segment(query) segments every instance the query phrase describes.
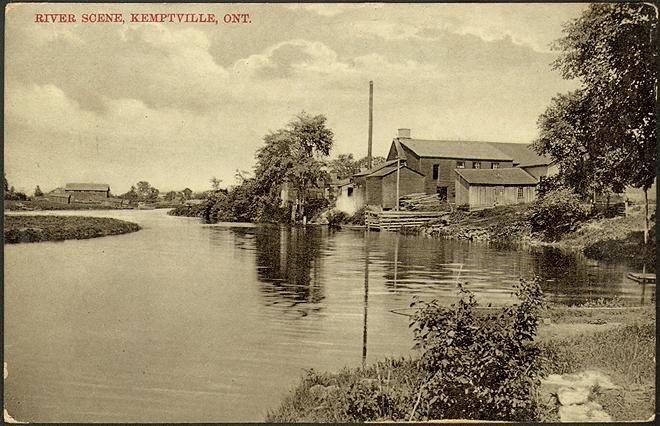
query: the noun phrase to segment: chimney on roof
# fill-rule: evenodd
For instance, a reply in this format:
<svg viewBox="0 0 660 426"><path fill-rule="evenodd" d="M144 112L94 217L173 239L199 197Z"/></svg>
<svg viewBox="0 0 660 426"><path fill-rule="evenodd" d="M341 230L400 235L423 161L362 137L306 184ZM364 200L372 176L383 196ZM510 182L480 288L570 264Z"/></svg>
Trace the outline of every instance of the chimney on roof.
<svg viewBox="0 0 660 426"><path fill-rule="evenodd" d="M400 138L406 138L410 139L411 137L411 129L407 128L399 128L398 131L398 135L396 135Z"/></svg>

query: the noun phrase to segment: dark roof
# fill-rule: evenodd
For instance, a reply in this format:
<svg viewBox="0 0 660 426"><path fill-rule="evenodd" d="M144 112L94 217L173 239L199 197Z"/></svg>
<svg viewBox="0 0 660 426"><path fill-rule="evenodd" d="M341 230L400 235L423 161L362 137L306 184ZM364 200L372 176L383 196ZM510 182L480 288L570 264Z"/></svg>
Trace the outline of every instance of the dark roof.
<svg viewBox="0 0 660 426"><path fill-rule="evenodd" d="M392 165L388 166L374 172L366 176L367 178L374 177L383 177L391 173L395 172L397 169L396 163ZM402 164L400 167L401 169L405 168L414 172L420 175L420 176L424 176L423 174Z"/></svg>
<svg viewBox="0 0 660 426"><path fill-rule="evenodd" d="M538 155L529 144L475 141L431 140L400 138L394 138L394 144L401 158L406 159L400 148L401 143L421 157L438 157L464 159L512 161L516 165L524 166L547 165L553 162L549 157Z"/></svg>
<svg viewBox="0 0 660 426"><path fill-rule="evenodd" d="M508 143L494 142L490 142L490 145L513 158L515 164L521 167L540 165L547 165L551 163L552 159L548 157L540 155L535 152L530 144Z"/></svg>
<svg viewBox="0 0 660 426"><path fill-rule="evenodd" d="M487 169L456 169L457 173L470 184L485 185L537 185L537 180L522 169L517 167L511 168Z"/></svg>
<svg viewBox="0 0 660 426"><path fill-rule="evenodd" d="M106 184L84 183L66 183L65 190L91 191L107 191L111 188Z"/></svg>
<svg viewBox="0 0 660 426"><path fill-rule="evenodd" d="M466 159L513 161L512 157L504 153L493 146L489 142L469 141L435 140L410 139L406 138L398 138L399 142L410 149L416 154L421 157L436 157Z"/></svg>
<svg viewBox="0 0 660 426"><path fill-rule="evenodd" d="M398 161L395 159L393 160L387 161L379 165L367 170L361 171L353 175L354 176L360 176L371 175L371 174L380 170L385 167L389 166L396 163Z"/></svg>

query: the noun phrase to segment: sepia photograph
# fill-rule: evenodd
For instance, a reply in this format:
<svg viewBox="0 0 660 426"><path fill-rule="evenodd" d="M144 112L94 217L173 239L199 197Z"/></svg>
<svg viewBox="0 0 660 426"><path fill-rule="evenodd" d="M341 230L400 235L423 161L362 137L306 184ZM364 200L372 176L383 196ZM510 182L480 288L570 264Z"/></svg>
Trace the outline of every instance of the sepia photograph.
<svg viewBox="0 0 660 426"><path fill-rule="evenodd" d="M658 7L642 2L572 3L15 3L4 8L3 418L8 423L356 423L492 422L559 423L655 422L656 405L656 140Z"/></svg>

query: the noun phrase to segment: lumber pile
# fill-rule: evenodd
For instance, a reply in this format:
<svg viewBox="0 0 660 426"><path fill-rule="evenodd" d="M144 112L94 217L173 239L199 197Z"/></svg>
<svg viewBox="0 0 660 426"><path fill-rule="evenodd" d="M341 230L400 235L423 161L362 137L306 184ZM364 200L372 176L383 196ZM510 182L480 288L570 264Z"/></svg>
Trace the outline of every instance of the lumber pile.
<svg viewBox="0 0 660 426"><path fill-rule="evenodd" d="M406 211L450 211L450 206L445 200L441 200L437 194L433 194L429 195L424 193L412 193L400 197L399 205L401 210Z"/></svg>

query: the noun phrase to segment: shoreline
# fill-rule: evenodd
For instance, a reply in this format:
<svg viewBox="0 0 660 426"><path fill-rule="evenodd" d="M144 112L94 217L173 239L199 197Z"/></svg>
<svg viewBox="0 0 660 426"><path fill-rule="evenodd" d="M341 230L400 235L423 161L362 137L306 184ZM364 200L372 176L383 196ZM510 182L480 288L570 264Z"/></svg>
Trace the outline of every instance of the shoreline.
<svg viewBox="0 0 660 426"><path fill-rule="evenodd" d="M41 215L4 215L4 244L12 244L31 243L53 241L78 240L125 234L139 231L141 228L138 224L117 219L101 217Z"/></svg>

